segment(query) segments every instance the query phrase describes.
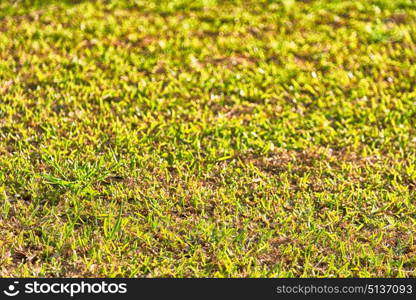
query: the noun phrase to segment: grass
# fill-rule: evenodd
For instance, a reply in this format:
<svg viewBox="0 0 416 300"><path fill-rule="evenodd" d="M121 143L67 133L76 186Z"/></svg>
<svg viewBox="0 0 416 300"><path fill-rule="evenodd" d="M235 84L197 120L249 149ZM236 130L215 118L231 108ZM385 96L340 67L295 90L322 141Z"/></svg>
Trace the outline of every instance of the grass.
<svg viewBox="0 0 416 300"><path fill-rule="evenodd" d="M409 0L332 1L328 0L279 1L217 0L129 1L54 1L6 0L0 2L0 236L0 276L85 277L305 277L416 277L416 245L414 239L416 228L416 2Z"/></svg>

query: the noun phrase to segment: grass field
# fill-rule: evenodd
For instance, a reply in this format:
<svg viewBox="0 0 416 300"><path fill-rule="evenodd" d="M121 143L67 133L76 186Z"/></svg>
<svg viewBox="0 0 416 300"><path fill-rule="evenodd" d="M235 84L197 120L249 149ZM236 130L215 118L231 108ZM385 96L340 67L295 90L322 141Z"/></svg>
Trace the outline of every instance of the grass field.
<svg viewBox="0 0 416 300"><path fill-rule="evenodd" d="M2 0L0 8L0 276L131 277L352 277L416 277L416 31L416 0L335 0L271 1L227 0L122 1L118 0L68 1Z"/></svg>

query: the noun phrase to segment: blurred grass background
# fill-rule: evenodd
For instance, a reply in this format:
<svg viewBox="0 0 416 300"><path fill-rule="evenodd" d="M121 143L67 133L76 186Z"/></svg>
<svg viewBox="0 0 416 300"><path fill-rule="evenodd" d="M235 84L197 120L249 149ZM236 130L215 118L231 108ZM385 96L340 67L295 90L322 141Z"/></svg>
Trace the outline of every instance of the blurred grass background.
<svg viewBox="0 0 416 300"><path fill-rule="evenodd" d="M416 179L415 152L416 2L409 0L330 1L326 0L280 1L120 1L8 1L0 1L0 208L0 276L78 277L120 276L207 277L287 277L312 276L341 277L362 276L411 277L415 275L415 193Z"/></svg>

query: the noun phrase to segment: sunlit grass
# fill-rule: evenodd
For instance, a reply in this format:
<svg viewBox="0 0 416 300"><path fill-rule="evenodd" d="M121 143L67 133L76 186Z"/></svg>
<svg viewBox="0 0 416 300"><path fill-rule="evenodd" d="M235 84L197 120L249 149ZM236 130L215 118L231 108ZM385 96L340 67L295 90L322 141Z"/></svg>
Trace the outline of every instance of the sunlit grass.
<svg viewBox="0 0 416 300"><path fill-rule="evenodd" d="M416 2L411 0L328 1L226 1L204 0L148 1L0 1L0 235L0 276L64 276L275 277L324 276L328 277L375 276L416 276L416 246L414 242L416 209Z"/></svg>

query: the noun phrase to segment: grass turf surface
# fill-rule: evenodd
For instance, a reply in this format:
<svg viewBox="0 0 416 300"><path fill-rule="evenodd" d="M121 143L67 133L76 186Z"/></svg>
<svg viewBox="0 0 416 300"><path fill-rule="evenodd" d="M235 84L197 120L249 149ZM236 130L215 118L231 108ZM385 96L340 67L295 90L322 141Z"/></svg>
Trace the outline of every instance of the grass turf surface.
<svg viewBox="0 0 416 300"><path fill-rule="evenodd" d="M7 1L0 2L0 236L0 276L173 276L177 277L370 276L416 276L415 216L416 186L416 2L411 0L327 1L217 1L213 0L137 1Z"/></svg>

